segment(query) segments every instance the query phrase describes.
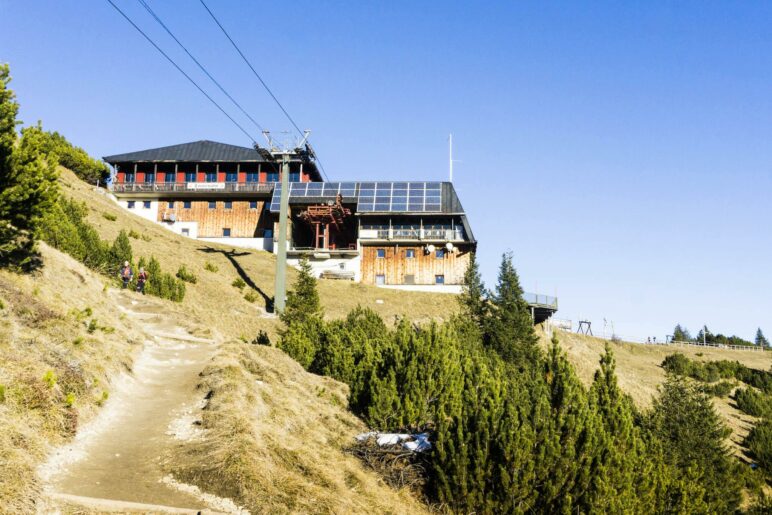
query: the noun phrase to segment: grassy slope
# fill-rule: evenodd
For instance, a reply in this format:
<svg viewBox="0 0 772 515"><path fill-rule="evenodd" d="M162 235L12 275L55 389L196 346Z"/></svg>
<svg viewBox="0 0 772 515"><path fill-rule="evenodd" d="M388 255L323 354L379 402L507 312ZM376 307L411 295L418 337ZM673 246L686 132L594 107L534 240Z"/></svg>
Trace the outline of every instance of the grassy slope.
<svg viewBox="0 0 772 515"><path fill-rule="evenodd" d="M702 361L733 360L756 369L769 369L772 364L772 352L737 351L709 348L663 346L608 342L602 339L583 335L558 331L557 336L575 367L580 378L587 386L591 383L606 342L610 345L616 358L618 380L621 388L632 397L638 406L644 408L649 407L657 391L657 387L664 382L665 372L660 366L665 357L679 351L691 359ZM747 434L755 420L734 407L734 402L729 398L715 399L714 404L733 431L731 439L734 444L739 444ZM542 338L546 346L547 337ZM736 451L740 447L735 445Z"/></svg>

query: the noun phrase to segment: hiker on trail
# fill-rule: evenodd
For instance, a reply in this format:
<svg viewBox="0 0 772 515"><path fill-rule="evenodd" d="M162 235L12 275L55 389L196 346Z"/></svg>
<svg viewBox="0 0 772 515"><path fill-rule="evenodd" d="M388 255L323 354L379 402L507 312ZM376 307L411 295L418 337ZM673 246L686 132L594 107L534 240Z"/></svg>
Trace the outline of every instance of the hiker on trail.
<svg viewBox="0 0 772 515"><path fill-rule="evenodd" d="M130 266L128 261L125 261L119 273L123 284L122 288L125 289L127 288L129 283L133 277L133 272Z"/></svg>
<svg viewBox="0 0 772 515"><path fill-rule="evenodd" d="M144 268L140 268L138 276L137 286L136 291L142 293L144 296L145 292L144 290L145 288L145 284L148 278L148 275Z"/></svg>

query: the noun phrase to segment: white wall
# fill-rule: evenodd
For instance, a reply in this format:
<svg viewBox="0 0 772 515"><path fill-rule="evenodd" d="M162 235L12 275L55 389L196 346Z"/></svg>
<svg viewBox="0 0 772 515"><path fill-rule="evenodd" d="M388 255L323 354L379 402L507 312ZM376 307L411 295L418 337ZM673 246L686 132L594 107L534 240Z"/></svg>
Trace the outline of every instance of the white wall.
<svg viewBox="0 0 772 515"><path fill-rule="evenodd" d="M271 252L273 251L273 238L248 238L226 237L220 238L197 238L201 241L205 241L227 245L231 245L235 247L263 250Z"/></svg>
<svg viewBox="0 0 772 515"><path fill-rule="evenodd" d="M135 214L153 222L157 222L158 218L159 202L156 200L131 199L133 200L119 199L118 203L122 207ZM144 205L145 202L150 202L150 207L145 209ZM134 208L128 208L129 202L134 202Z"/></svg>
<svg viewBox="0 0 772 515"><path fill-rule="evenodd" d="M358 282L361 281L361 269L360 271L361 260L360 256L344 257L331 257L327 259L315 259L312 255L308 255L309 261L312 268L313 274L318 279L324 271L345 271L354 273L354 281ZM288 257L287 261L289 266L293 266L299 269L300 257Z"/></svg>
<svg viewBox="0 0 772 515"><path fill-rule="evenodd" d="M162 226L163 225L172 231L178 234L187 236L194 239L198 237L197 230L198 222L192 221L178 221L171 224L167 222L162 222ZM187 234L183 234L183 229L187 229Z"/></svg>
<svg viewBox="0 0 772 515"><path fill-rule="evenodd" d="M436 293L460 294L462 291L462 285L376 285L380 288L401 290L408 291L414 291Z"/></svg>

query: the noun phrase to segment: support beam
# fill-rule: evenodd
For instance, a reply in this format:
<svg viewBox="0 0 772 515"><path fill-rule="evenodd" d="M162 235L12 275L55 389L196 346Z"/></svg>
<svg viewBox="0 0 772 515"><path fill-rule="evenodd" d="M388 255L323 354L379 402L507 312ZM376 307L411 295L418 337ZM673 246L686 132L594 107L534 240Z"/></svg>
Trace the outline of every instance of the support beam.
<svg viewBox="0 0 772 515"><path fill-rule="evenodd" d="M275 279L274 312L279 313L284 311L286 304L287 231L288 219L289 187L289 156L286 152L282 157L282 167L280 209L279 231Z"/></svg>

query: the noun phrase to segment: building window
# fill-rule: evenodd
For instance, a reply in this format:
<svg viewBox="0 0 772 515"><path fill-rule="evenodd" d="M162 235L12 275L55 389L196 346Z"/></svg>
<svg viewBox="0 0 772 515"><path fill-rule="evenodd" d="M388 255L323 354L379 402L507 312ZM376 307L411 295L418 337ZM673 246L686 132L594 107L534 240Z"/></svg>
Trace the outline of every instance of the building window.
<svg viewBox="0 0 772 515"><path fill-rule="evenodd" d="M224 208L227 209L232 209L232 201L224 201Z"/></svg>
<svg viewBox="0 0 772 515"><path fill-rule="evenodd" d="M273 229L265 229L263 232L263 237L266 238L273 238Z"/></svg>
<svg viewBox="0 0 772 515"><path fill-rule="evenodd" d="M405 257L409 259L411 259L415 258L415 250L413 249L406 249L405 253Z"/></svg>
<svg viewBox="0 0 772 515"><path fill-rule="evenodd" d="M385 275L381 274L379 274L375 276L376 281L376 285L384 285L385 283Z"/></svg>
<svg viewBox="0 0 772 515"><path fill-rule="evenodd" d="M135 201L128 201L127 204L127 208L130 209L134 209L135 207Z"/></svg>
<svg viewBox="0 0 772 515"><path fill-rule="evenodd" d="M136 178L134 173L133 172L131 173L126 173L124 177L124 182L127 183L134 183Z"/></svg>
<svg viewBox="0 0 772 515"><path fill-rule="evenodd" d="M217 173L215 172L206 172L205 177L205 181L208 182L217 182Z"/></svg>
<svg viewBox="0 0 772 515"><path fill-rule="evenodd" d="M174 172L167 172L165 175L165 181L168 183L172 183L176 182L176 173Z"/></svg>
<svg viewBox="0 0 772 515"><path fill-rule="evenodd" d="M147 183L154 183L155 181L155 174L153 173L146 173L145 175L144 182Z"/></svg>
<svg viewBox="0 0 772 515"><path fill-rule="evenodd" d="M435 251L435 255L437 259L444 259L445 257L445 250L443 249L439 249Z"/></svg>
<svg viewBox="0 0 772 515"><path fill-rule="evenodd" d="M439 275L435 275L435 284L442 285L440 284L444 284L445 280L444 275L440 274Z"/></svg>
<svg viewBox="0 0 772 515"><path fill-rule="evenodd" d="M211 209L216 209L216 201L209 201L208 204L208 208Z"/></svg>
<svg viewBox="0 0 772 515"><path fill-rule="evenodd" d="M146 209L150 209L151 207L151 201L143 201L143 207Z"/></svg>
<svg viewBox="0 0 772 515"><path fill-rule="evenodd" d="M189 236L190 234L190 229L188 228L185 228L181 229L181 234L184 236Z"/></svg>
<svg viewBox="0 0 772 515"><path fill-rule="evenodd" d="M174 209L175 206L175 202L173 201L169 201L168 204L168 209Z"/></svg>
<svg viewBox="0 0 772 515"><path fill-rule="evenodd" d="M257 201L250 201L249 204L249 209L257 209L258 206L256 205L258 204Z"/></svg>
<svg viewBox="0 0 772 515"><path fill-rule="evenodd" d="M250 183L254 183L259 182L259 173L255 172L250 172L246 173L246 182Z"/></svg>
<svg viewBox="0 0 772 515"><path fill-rule="evenodd" d="M298 171L294 171L296 172L290 172L289 178L289 182L300 182L300 172Z"/></svg>
<svg viewBox="0 0 772 515"><path fill-rule="evenodd" d="M183 207L186 209L190 209L192 206L192 202L190 201L184 201L183 203Z"/></svg>
<svg viewBox="0 0 772 515"><path fill-rule="evenodd" d="M236 172L227 172L225 178L227 183L228 182L234 183L238 181L238 176Z"/></svg>
<svg viewBox="0 0 772 515"><path fill-rule="evenodd" d="M376 257L379 258L385 258L385 249L382 249L380 248L376 250Z"/></svg>
<svg viewBox="0 0 772 515"><path fill-rule="evenodd" d="M185 181L188 182L197 182L196 172L186 172L185 175Z"/></svg>
<svg viewBox="0 0 772 515"><path fill-rule="evenodd" d="M229 228L223 228L223 237L230 237L231 235L231 229Z"/></svg>
<svg viewBox="0 0 772 515"><path fill-rule="evenodd" d="M267 172L266 177L267 182L278 182L279 180L279 175L278 171L273 171L271 172Z"/></svg>

